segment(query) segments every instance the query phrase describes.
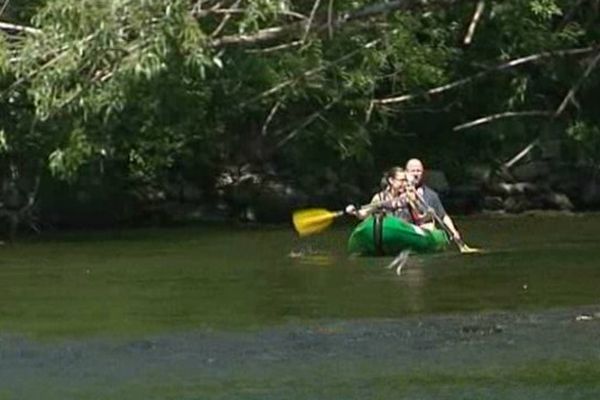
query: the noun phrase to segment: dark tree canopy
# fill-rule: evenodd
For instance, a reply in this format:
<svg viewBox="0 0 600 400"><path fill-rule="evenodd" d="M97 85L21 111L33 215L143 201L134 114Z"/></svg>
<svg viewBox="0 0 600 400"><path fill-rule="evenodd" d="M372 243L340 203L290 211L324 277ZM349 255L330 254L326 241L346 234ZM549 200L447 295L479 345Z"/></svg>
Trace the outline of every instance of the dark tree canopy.
<svg viewBox="0 0 600 400"><path fill-rule="evenodd" d="M36 176L50 172L54 178L91 180L108 173L135 182L159 184L170 176L179 175L210 184L221 170L232 165L274 166L280 173L298 180L331 169L343 172L344 179L370 178L383 168L417 154L457 175L468 162L507 163L532 141L547 138L563 141L585 162L596 165L599 156L597 111L600 50L599 1L541 0L488 1L422 0L374 1L293 0L165 1L98 0L93 2L61 0L7 2L0 19L0 83L1 87L0 156L7 172Z"/></svg>

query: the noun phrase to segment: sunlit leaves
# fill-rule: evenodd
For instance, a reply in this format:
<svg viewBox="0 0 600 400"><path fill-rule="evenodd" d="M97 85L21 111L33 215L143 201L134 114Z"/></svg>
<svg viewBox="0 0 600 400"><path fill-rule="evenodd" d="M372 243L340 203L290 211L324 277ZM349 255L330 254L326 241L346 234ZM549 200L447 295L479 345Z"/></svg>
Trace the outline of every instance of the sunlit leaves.
<svg viewBox="0 0 600 400"><path fill-rule="evenodd" d="M511 88L512 94L509 98L507 104L509 110L518 109L516 108L525 103L526 99L527 92L528 86L530 79L525 76L521 77L517 77L511 81Z"/></svg>
<svg viewBox="0 0 600 400"><path fill-rule="evenodd" d="M265 22L268 23L273 21L282 11L289 11L289 2L285 0L254 0L247 3L247 6L243 8L244 17L240 22L238 26L238 33L245 33L258 30Z"/></svg>
<svg viewBox="0 0 600 400"><path fill-rule="evenodd" d="M562 11L555 0L535 0L530 3L531 10L535 16L536 15L542 19L548 20L556 16L562 15Z"/></svg>
<svg viewBox="0 0 600 400"><path fill-rule="evenodd" d="M30 38L24 51L27 56L18 67L21 76L29 81L31 94L36 100L39 118L45 119L66 107L74 111L83 111L85 116L96 113L110 105L99 101L104 97L96 87L105 87L113 79L124 81L135 79L151 80L167 69L167 65L174 59L191 67L211 65L214 59L203 50L203 34L189 14L188 2L180 1L166 3L156 0L142 2L120 1L72 2L56 0L50 2L35 18L36 24L44 29L44 36ZM100 95L98 99L90 101L84 97ZM87 105L91 109L82 109L76 105ZM76 103L74 97L80 97L85 99Z"/></svg>
<svg viewBox="0 0 600 400"><path fill-rule="evenodd" d="M591 165L597 166L600 161L600 127L581 121L577 121L567 129L567 137L573 141L569 144L577 150L581 153L576 156L579 160Z"/></svg>
<svg viewBox="0 0 600 400"><path fill-rule="evenodd" d="M0 129L0 154L5 153L9 150L9 149L5 132L4 130Z"/></svg>
<svg viewBox="0 0 600 400"><path fill-rule="evenodd" d="M63 179L73 179L76 175L80 167L89 157L92 153L92 147L81 129L75 129L69 136L67 141L64 146L56 149L49 155L49 167L51 172L55 175Z"/></svg>

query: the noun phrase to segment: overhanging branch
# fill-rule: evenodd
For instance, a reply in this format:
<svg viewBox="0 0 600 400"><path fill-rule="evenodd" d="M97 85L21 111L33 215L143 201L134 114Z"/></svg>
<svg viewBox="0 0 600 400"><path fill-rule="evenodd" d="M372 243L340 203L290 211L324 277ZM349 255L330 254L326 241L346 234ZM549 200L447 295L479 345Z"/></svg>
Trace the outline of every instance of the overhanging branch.
<svg viewBox="0 0 600 400"><path fill-rule="evenodd" d="M387 14L396 11L432 8L436 6L442 6L447 7L464 2L457 0L397 0L395 1L384 1L374 4L366 6L361 9L352 12L338 13L337 18L332 15L331 10L315 16L307 21L300 21L282 26L278 26L262 29L254 33L246 35L227 35L212 41L212 45L216 47L231 45L239 45L256 44L285 37L302 38L306 31L312 31L318 32L327 31L331 32L332 29L340 27L350 22ZM476 0L469 0L467 1L473 2Z"/></svg>
<svg viewBox="0 0 600 400"><path fill-rule="evenodd" d="M545 117L552 116L553 112L549 111L537 110L530 111L512 112L510 111L491 115L474 120L454 127L452 131L458 131L489 123L500 119L520 117Z"/></svg>
<svg viewBox="0 0 600 400"><path fill-rule="evenodd" d="M372 100L373 105L378 105L397 104L418 98L437 94L465 85L482 78L492 73L507 70L528 63L537 61L546 58L585 54L596 51L600 48L599 45L581 48L577 48L554 51L544 52L514 59L504 63L499 64L491 68L468 77L418 93L411 93L398 96Z"/></svg>
<svg viewBox="0 0 600 400"><path fill-rule="evenodd" d="M598 52L594 58L590 62L588 66L578 81L570 89L557 109L551 114L551 118L554 119L559 117L565 109L568 103L573 97L575 93L579 88L583 82L597 65L600 60L600 52ZM505 168L510 168L529 153L532 149L540 143L540 138L538 137L529 144L515 156L504 164Z"/></svg>
<svg viewBox="0 0 600 400"><path fill-rule="evenodd" d="M471 21L464 39L463 42L466 45L470 45L476 28L482 15L485 8L485 0L480 0L478 2Z"/></svg>
<svg viewBox="0 0 600 400"><path fill-rule="evenodd" d="M367 43L362 47L344 55L336 60L317 67L313 69L306 71L299 75L283 82L267 90L260 93L249 100L240 104L240 107L244 107L249 104L255 103L255 102L273 94L304 79L308 78L331 67L339 64L353 57L357 54L365 49L371 48L379 43L382 39L377 39L368 43Z"/></svg>
<svg viewBox="0 0 600 400"><path fill-rule="evenodd" d="M10 32L22 33L33 34L40 34L43 32L40 30L32 27L4 22L0 22L0 30Z"/></svg>

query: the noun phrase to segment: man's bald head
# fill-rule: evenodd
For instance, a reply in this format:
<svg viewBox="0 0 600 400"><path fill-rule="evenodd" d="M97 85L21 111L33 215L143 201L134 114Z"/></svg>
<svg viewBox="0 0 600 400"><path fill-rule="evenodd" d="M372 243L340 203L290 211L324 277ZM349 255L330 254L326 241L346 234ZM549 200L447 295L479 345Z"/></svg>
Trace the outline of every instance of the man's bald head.
<svg viewBox="0 0 600 400"><path fill-rule="evenodd" d="M423 167L423 164L420 159L415 158L413 158L407 161L405 169L416 168L420 168L422 171Z"/></svg>
<svg viewBox="0 0 600 400"><path fill-rule="evenodd" d="M423 164L419 159L413 158L408 160L406 164L406 168L405 168L410 180L417 186L420 186L422 182L424 169Z"/></svg>

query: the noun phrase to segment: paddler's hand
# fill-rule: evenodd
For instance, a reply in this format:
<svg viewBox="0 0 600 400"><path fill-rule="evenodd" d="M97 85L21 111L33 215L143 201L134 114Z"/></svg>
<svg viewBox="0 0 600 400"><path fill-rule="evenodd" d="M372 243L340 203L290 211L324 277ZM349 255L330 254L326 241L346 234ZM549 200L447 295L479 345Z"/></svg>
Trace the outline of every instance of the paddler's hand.
<svg viewBox="0 0 600 400"><path fill-rule="evenodd" d="M416 190L414 186L407 186L405 190L405 192L413 201L416 197L415 190L416 192Z"/></svg>
<svg viewBox="0 0 600 400"><path fill-rule="evenodd" d="M357 216L357 209L355 205L351 204L350 204L346 206L345 210L344 210L346 214L351 215Z"/></svg>

